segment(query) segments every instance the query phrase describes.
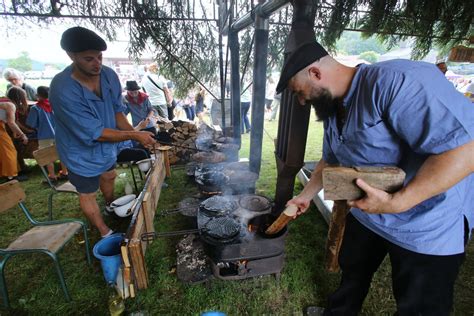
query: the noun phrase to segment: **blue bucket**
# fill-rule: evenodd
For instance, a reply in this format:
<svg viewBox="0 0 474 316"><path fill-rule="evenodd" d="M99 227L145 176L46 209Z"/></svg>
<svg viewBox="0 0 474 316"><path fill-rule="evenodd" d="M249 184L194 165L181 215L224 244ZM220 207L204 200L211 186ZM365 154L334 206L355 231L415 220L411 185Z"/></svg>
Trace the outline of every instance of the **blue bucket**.
<svg viewBox="0 0 474 316"><path fill-rule="evenodd" d="M117 233L102 239L96 243L93 249L93 253L96 258L100 260L104 276L107 283L115 283L119 269L121 265L121 243L123 240L123 234Z"/></svg>

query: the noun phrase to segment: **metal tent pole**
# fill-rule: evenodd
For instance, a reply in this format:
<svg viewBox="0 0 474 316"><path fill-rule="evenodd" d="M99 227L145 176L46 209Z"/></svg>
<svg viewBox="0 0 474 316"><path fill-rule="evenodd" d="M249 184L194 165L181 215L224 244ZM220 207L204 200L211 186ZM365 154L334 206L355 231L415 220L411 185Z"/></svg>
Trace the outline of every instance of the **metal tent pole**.
<svg viewBox="0 0 474 316"><path fill-rule="evenodd" d="M249 161L250 171L260 174L262 152L263 130L265 106L265 92L266 80L267 62L268 46L269 24L268 17L263 17L257 14L255 22L254 64L253 73L253 88L251 108L251 127L250 150L250 156Z"/></svg>
<svg viewBox="0 0 474 316"><path fill-rule="evenodd" d="M240 93L241 89L240 84L240 74L239 57L240 59L239 49L238 32L231 32L228 39L229 43L231 60L231 76L230 80L231 86L231 105L232 113L233 137L238 145L241 146L241 134L240 130L241 120L241 114ZM232 18L232 12L231 15Z"/></svg>
<svg viewBox="0 0 474 316"><path fill-rule="evenodd" d="M270 0L263 3L263 1L259 1L259 5L254 8L256 9L247 13L237 20L231 24L230 31L233 32L237 32L244 29L252 24L255 20L255 16L259 16L262 17L267 18L274 12L280 9L285 5L289 4L290 0Z"/></svg>
<svg viewBox="0 0 474 316"><path fill-rule="evenodd" d="M278 173L275 200L275 212L278 213L284 209L287 201L293 197L294 184L295 176L304 164L304 158L309 122L311 106L301 106L290 91L284 90L282 96L280 110L277 145L275 155ZM286 45L285 53L286 57L300 45L306 42L315 41L314 24L318 0L301 0L292 2L293 8L293 16L292 27Z"/></svg>

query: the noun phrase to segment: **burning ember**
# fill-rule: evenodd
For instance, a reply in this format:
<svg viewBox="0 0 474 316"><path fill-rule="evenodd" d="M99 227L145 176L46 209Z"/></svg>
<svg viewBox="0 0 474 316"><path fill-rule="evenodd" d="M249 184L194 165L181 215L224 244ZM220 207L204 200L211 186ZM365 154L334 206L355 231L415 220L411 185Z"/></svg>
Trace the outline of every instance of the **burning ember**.
<svg viewBox="0 0 474 316"><path fill-rule="evenodd" d="M258 230L258 226L257 225L249 224L248 227L248 231L251 232L256 232Z"/></svg>

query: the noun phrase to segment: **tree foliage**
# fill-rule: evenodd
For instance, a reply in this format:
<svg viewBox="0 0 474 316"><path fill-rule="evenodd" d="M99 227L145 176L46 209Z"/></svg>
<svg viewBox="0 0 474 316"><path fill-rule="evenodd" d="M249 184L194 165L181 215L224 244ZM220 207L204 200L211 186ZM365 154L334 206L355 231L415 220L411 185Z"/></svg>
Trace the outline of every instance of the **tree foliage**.
<svg viewBox="0 0 474 316"><path fill-rule="evenodd" d="M374 63L378 61L379 56L380 55L373 51L365 51L367 52L362 52L359 56L360 59L367 61L371 63Z"/></svg>
<svg viewBox="0 0 474 316"><path fill-rule="evenodd" d="M361 38L362 34L359 32L343 32L341 36L336 43L336 50L339 52L343 52L350 55L358 55L364 52L369 51L373 51L379 54L383 54L387 52L387 48L385 46L381 41L374 37L365 40Z"/></svg>
<svg viewBox="0 0 474 316"><path fill-rule="evenodd" d="M197 80L212 85L219 86L219 46L218 40L219 28L217 20L219 9L215 0L98 0L81 1L77 0L36 0L4 2L0 4L0 10L32 20L39 26L53 23L52 17L75 16L100 30L110 40L115 39L118 29L126 28L130 35L129 52L133 58L138 58L144 50L151 50L159 64L163 75L176 82L179 92L183 92L195 85ZM375 35L391 48L397 41L416 35L413 57L420 58L427 54L432 46L447 47L464 42L472 33L471 24L474 17L471 1L454 0L311 0L318 5L315 23L317 38L333 51L344 30L362 30L365 38ZM268 61L269 69L280 69L292 12L289 6L272 15L270 19L269 54ZM250 27L240 33L241 67L247 74L251 73L253 58L253 28ZM254 8L258 1L238 0L222 1L226 7L235 6L236 19ZM379 50L374 47L363 50Z"/></svg>
<svg viewBox="0 0 474 316"><path fill-rule="evenodd" d="M8 60L8 67L14 68L18 70L23 72L26 71L30 71L32 68L33 60L29 57L29 53L25 51L24 51L22 52L21 52L19 57L12 59Z"/></svg>
<svg viewBox="0 0 474 316"><path fill-rule="evenodd" d="M412 58L422 58L427 54L433 45L440 47L450 47L466 41L468 37L472 35L472 28L471 24L474 18L473 1L457 0L359 0L331 0L330 4L331 12L327 27L330 31L325 33L323 39L325 44L333 48L336 41L341 35L345 28L352 24L353 28L364 30L364 37L369 37L375 34L383 41L391 45L416 34Z"/></svg>

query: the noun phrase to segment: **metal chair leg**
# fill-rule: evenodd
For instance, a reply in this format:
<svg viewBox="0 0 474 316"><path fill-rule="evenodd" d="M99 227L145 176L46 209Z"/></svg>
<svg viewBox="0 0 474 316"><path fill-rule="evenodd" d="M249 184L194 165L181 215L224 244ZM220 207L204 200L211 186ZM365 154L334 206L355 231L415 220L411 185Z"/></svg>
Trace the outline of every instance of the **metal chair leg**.
<svg viewBox="0 0 474 316"><path fill-rule="evenodd" d="M83 226L83 236L84 234L86 256L88 264L91 265L92 263L90 253L90 247L89 240L87 232L87 226L85 223Z"/></svg>
<svg viewBox="0 0 474 316"><path fill-rule="evenodd" d="M129 163L129 166L132 178L134 184L135 192L133 193L137 194L139 193L137 184L135 176L133 169L133 163Z"/></svg>
<svg viewBox="0 0 474 316"><path fill-rule="evenodd" d="M55 254L48 251L46 251L46 255L47 253L53 260L58 277L63 291L66 298L66 301L71 301L71 298L68 291L64 278L63 272L60 264L56 255Z"/></svg>
<svg viewBox="0 0 474 316"><path fill-rule="evenodd" d="M4 273L4 267L8 259L8 256L7 256L1 261L0 266L0 289L2 297L3 304L7 309L10 308L10 304L9 300L8 293L6 285L6 281Z"/></svg>
<svg viewBox="0 0 474 316"><path fill-rule="evenodd" d="M50 222L53 218L52 212L53 196L55 193L56 192L51 192L48 197L48 210L49 216L48 214L48 219Z"/></svg>

